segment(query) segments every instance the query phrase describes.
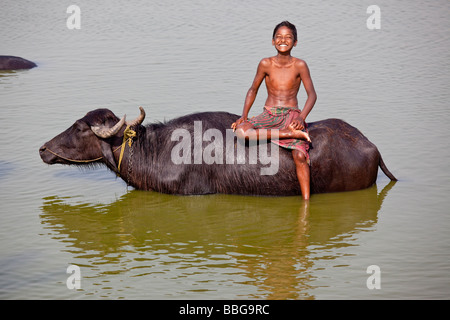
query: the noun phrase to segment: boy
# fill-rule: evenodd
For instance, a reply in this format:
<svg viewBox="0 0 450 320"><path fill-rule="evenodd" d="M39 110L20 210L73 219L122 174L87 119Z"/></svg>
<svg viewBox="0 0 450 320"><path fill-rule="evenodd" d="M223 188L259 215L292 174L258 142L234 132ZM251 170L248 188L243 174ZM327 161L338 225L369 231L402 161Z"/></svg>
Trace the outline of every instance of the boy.
<svg viewBox="0 0 450 320"><path fill-rule="evenodd" d="M310 173L308 152L310 139L306 129L305 120L316 102L317 97L306 62L300 59L291 56L291 51L297 44L297 31L295 26L287 21L283 21L274 28L272 43L277 51L277 56L262 59L258 66L257 72L252 85L248 91L245 101L242 115L231 127L235 130L238 137L255 140L259 139L259 129L278 129L276 130L268 130L265 139L278 139L273 142L285 148L291 149L303 198L308 201L310 194ZM249 111L256 97L259 88L263 80L265 80L268 94L263 113L251 119L247 119ZM307 94L307 98L303 110L299 110L297 96L302 81Z"/></svg>

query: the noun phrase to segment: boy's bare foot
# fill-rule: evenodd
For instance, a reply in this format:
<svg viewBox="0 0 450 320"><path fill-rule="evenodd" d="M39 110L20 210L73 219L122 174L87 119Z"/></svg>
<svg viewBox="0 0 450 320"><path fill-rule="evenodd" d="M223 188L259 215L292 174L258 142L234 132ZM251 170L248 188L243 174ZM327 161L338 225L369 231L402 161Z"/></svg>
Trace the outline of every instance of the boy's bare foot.
<svg viewBox="0 0 450 320"><path fill-rule="evenodd" d="M294 135L294 138L299 139L305 140L309 142L311 142L311 140L309 134L306 132L299 130L293 128L292 124L290 125L289 126L290 131L291 130Z"/></svg>

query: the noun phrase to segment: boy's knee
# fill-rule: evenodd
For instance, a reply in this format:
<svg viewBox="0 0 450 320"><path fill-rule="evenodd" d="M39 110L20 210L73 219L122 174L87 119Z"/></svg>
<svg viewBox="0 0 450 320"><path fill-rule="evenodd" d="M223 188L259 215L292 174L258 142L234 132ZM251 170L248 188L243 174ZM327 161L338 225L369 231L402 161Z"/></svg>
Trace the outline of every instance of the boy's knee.
<svg viewBox="0 0 450 320"><path fill-rule="evenodd" d="M292 153L295 163L302 164L307 162L306 155L302 152L298 150L293 150Z"/></svg>
<svg viewBox="0 0 450 320"><path fill-rule="evenodd" d="M240 139L244 139L246 135L245 130L241 127L237 127L239 128L236 128L235 132L236 136Z"/></svg>
<svg viewBox="0 0 450 320"><path fill-rule="evenodd" d="M250 124L248 123L243 123L239 125L238 125L235 131L236 136L240 139L243 139L248 138L250 133L253 128L254 127Z"/></svg>

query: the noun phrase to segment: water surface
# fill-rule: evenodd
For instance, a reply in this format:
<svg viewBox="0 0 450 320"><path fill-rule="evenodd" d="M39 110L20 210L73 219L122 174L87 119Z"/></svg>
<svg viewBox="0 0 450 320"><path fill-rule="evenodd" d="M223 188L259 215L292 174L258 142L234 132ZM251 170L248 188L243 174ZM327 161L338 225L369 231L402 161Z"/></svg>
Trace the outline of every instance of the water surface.
<svg viewBox="0 0 450 320"><path fill-rule="evenodd" d="M0 72L0 201L0 297L4 299L431 299L449 299L449 190L450 186L448 135L449 32L449 1L377 2L381 10L381 30L368 30L366 26L368 1L311 2L286 1L281 5L257 1L156 1L76 1L81 10L81 30L69 30L66 25L68 3L5 0L0 11L0 54L21 56L39 64L33 70ZM209 110L240 113L259 60L275 53L270 41L274 25L286 18L298 26L299 42L292 54L307 61L319 98L307 121L340 117L361 130L379 148L389 169L400 179L394 184L380 172L375 186L356 192L314 195L308 205L297 197L251 197L220 195L183 197L133 190L103 167L83 171L75 167L47 166L39 159L38 148L93 108L108 107L119 116L135 117L141 104L148 111L145 123L168 120L192 112ZM79 265L82 277L80 290L69 290L66 285L68 265ZM381 290L367 289L367 266L378 265L381 271ZM262 86L250 115L259 113L267 95ZM306 101L303 87L298 101Z"/></svg>

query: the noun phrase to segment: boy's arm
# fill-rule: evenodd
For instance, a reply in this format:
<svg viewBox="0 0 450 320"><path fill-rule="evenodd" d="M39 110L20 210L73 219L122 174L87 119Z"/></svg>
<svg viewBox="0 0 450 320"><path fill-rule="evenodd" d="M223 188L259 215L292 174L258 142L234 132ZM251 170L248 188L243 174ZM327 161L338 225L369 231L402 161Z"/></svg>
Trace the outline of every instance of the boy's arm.
<svg viewBox="0 0 450 320"><path fill-rule="evenodd" d="M241 117L234 123L230 126L234 129L241 123L248 120L247 119L249 111L255 100L260 86L266 75L266 68L268 61L264 58L259 64L257 70L253 83L248 91L245 99L243 111Z"/></svg>
<svg viewBox="0 0 450 320"><path fill-rule="evenodd" d="M317 99L317 95L311 78L309 69L305 61L300 66L300 73L307 95L307 99L305 103L304 107L301 113L301 116L303 120L304 121L312 109Z"/></svg>
<svg viewBox="0 0 450 320"><path fill-rule="evenodd" d="M299 61L299 70L300 74L305 90L307 94L307 99L305 103L304 107L301 112L298 120L292 123L295 129L300 129L301 131L304 127L304 123L306 118L314 106L317 99L317 95L310 75L309 69L305 61Z"/></svg>

